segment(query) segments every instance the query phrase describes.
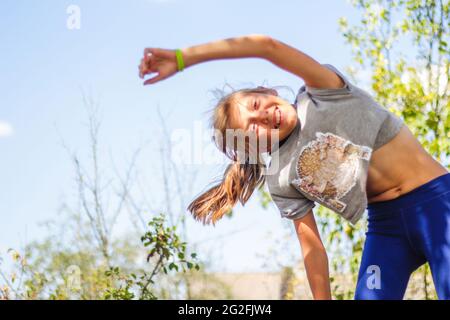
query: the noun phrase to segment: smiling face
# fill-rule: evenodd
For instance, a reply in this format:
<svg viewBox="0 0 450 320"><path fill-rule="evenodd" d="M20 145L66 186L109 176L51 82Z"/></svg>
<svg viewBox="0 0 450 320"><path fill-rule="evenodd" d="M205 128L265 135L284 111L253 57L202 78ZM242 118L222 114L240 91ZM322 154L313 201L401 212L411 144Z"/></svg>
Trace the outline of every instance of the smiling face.
<svg viewBox="0 0 450 320"><path fill-rule="evenodd" d="M278 96L275 90L268 89L263 93L240 92L234 97L230 114L229 129L240 129L246 132L254 132L258 140L262 138L266 138L270 147L271 143L271 134L276 134L278 131L278 137L279 141L285 139L294 129L298 121L297 112L293 105Z"/></svg>

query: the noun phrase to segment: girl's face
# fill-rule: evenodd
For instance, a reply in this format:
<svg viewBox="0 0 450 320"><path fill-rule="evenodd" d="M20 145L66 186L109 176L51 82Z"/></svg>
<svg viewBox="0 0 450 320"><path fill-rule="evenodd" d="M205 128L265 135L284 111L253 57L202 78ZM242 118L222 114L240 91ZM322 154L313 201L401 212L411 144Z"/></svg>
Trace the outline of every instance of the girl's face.
<svg viewBox="0 0 450 320"><path fill-rule="evenodd" d="M271 141L271 134L278 132L278 137L279 141L285 139L292 131L295 127L298 121L297 112L293 105L278 96L275 90L271 90L266 93L238 93L234 101L230 119L230 129L240 129L246 132L252 131L256 133L258 141L262 138L267 139L269 148L276 141Z"/></svg>

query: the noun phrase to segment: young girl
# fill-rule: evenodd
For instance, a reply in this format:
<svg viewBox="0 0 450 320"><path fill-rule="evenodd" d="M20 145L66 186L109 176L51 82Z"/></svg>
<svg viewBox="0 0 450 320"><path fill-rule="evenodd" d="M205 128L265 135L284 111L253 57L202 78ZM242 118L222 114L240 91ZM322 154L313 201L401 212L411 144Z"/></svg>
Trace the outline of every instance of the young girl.
<svg viewBox="0 0 450 320"><path fill-rule="evenodd" d="M354 224L362 217L364 210L368 208L368 226L355 295L355 299L402 299L411 273L424 263L429 262L438 298L450 300L450 172L427 153L401 119L381 106L365 91L351 83L346 76L330 64L321 64L306 54L282 42L263 35L253 34L175 50L146 48L139 67L140 77L153 73L158 75L144 81L145 85L156 83L188 67L210 60L254 57L265 59L284 70L296 75L304 81L293 104L279 97L276 90L262 87L235 91L221 99L214 111L212 121L214 128L222 134L224 144L219 140L220 149L234 161L226 169L222 183L214 186L191 203L188 208L196 219L208 223L217 221L239 201L244 205L256 188L266 182L274 203L279 208L281 216L293 220L302 250L308 279L314 299L331 299L327 255L320 237L312 209L318 203L332 210ZM225 131L234 129L254 134L258 141L269 141L267 148L271 159L268 167L260 160L249 162L250 151L243 161L239 160L234 138L229 142ZM275 132L280 142L272 138ZM249 150L246 139L245 151Z"/></svg>

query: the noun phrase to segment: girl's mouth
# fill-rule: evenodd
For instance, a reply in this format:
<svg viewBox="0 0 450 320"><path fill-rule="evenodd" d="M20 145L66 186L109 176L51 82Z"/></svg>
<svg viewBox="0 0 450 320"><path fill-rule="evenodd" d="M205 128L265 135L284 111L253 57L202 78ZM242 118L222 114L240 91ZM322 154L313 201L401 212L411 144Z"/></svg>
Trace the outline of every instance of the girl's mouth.
<svg viewBox="0 0 450 320"><path fill-rule="evenodd" d="M275 119L275 129L279 129L281 125L282 121L282 115L281 111L277 105L274 110L274 115L273 119Z"/></svg>

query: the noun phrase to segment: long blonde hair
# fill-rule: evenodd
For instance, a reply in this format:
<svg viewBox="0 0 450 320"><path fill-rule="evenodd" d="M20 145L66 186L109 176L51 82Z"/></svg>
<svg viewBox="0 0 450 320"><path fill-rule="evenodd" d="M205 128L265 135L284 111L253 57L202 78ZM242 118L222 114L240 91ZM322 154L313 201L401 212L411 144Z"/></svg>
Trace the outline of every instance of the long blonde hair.
<svg viewBox="0 0 450 320"><path fill-rule="evenodd" d="M237 161L237 154L231 149L227 148L227 143L215 140L216 145L232 162L227 166L220 183L213 186L190 203L188 209L196 220L200 221L204 224L212 223L213 225L233 208L238 201L243 205L247 202L255 190L265 182L265 177L263 169L264 164L258 154L256 163ZM231 109L237 93L267 93L268 89L261 86L256 88L244 89L238 90L227 95L222 98L213 110L213 114L211 118L211 126L220 133L225 140L225 131L229 128Z"/></svg>

